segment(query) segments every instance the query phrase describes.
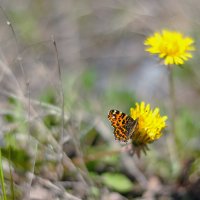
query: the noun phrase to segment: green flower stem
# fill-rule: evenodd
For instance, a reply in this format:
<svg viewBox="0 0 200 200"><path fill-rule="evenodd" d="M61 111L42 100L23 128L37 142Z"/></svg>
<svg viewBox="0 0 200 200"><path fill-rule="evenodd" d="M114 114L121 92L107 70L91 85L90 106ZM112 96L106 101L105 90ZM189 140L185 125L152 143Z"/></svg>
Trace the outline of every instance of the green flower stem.
<svg viewBox="0 0 200 200"><path fill-rule="evenodd" d="M176 107L175 92L174 84L173 73L173 66L169 66L169 88L170 102L171 100L170 105L171 103L170 107L171 121L171 128L172 136L173 134L175 138L176 136L175 122L176 118Z"/></svg>
<svg viewBox="0 0 200 200"><path fill-rule="evenodd" d="M9 147L9 164L10 178L10 185L11 199L14 200L15 200L15 195L14 186L14 182L12 173L11 164L11 146L9 145L8 149Z"/></svg>
<svg viewBox="0 0 200 200"><path fill-rule="evenodd" d="M176 123L175 125L176 119L176 108L175 91L174 81L173 72L173 66L168 65L170 66L168 66L169 74L168 72L169 84L169 89L170 107L170 119L171 117L170 124L170 134L168 138L168 147L170 155L171 162L172 166L172 170L173 174L177 174L177 173L179 170L179 163L177 154L176 141Z"/></svg>
<svg viewBox="0 0 200 200"><path fill-rule="evenodd" d="M3 170L2 161L1 148L0 151L0 182L2 190L3 196L3 200L7 200L6 192L4 180Z"/></svg>

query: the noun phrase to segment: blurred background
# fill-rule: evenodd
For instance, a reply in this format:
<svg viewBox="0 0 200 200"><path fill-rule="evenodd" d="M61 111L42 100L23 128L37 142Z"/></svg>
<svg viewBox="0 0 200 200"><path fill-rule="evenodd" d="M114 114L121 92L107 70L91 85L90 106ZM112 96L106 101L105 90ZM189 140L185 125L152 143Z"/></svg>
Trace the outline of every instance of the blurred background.
<svg viewBox="0 0 200 200"><path fill-rule="evenodd" d="M3 171L1 184L2 188L1 195L5 198L3 187L5 187L7 199L92 199L113 200L136 199L199 199L200 193L200 146L200 125L199 121L200 113L200 70L199 66L200 4L199 0L170 0L166 1L158 0L101 0L67 0L63 1L43 0L25 0L11 1L1 0L0 5L0 122L1 127L0 142L2 156L1 160ZM136 102L144 101L151 104L152 108L159 107L162 115L169 115L168 69L160 64L158 59L145 52L144 41L146 37L165 28L179 31L186 35L194 38L196 50L193 54L193 58L180 67L174 67L176 106L176 132L175 149L171 150L166 142L170 132L167 126L162 138L149 146L150 150L139 159L135 156L131 156L123 151L125 145L115 141L112 128L107 118L108 110L117 109L128 114L130 107L134 107Z"/></svg>

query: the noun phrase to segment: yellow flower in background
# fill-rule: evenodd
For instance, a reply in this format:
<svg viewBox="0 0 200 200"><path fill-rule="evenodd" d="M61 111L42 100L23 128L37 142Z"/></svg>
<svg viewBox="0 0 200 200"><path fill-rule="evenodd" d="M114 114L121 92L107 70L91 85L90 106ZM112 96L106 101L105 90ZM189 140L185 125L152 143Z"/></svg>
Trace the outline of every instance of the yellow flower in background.
<svg viewBox="0 0 200 200"><path fill-rule="evenodd" d="M142 102L140 104L136 103L136 105L134 108L130 108L130 116L134 119L138 119L137 123L138 123L133 135L132 136L132 142L134 149L135 147L134 151L138 154L140 154L140 150L143 150L145 153L145 147L147 150L147 144L153 142L158 139L162 136L162 131L166 126L166 124L167 116L160 116L160 112L159 108L155 108L153 111L150 107L150 104L145 105L145 104L146 103Z"/></svg>
<svg viewBox="0 0 200 200"><path fill-rule="evenodd" d="M191 50L192 51L196 50L195 49L193 45L194 41L193 39L189 37L185 37L179 32L166 30L162 30L162 32L161 33L157 32L153 34L155 35L149 37L145 40L144 45L149 46L145 49L152 54L157 54L160 58L164 60L164 64L166 65L170 65L174 64L177 65L181 65L190 58L192 58Z"/></svg>

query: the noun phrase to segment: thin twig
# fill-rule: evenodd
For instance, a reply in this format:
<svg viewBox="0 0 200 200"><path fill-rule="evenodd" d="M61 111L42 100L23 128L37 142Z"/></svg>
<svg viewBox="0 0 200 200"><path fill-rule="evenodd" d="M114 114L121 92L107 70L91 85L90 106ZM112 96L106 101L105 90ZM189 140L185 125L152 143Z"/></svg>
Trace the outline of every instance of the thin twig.
<svg viewBox="0 0 200 200"><path fill-rule="evenodd" d="M2 7L0 5L0 8L2 11L7 21L6 20L7 25L11 28L12 33L14 37L15 42L17 51L17 57L20 59L17 59L18 62L22 72L22 76L24 77L25 82L28 95L28 102L26 102L26 104L28 111L28 119L30 119L30 85L29 81L26 76L25 73L24 68L21 61L19 46L18 38L17 37L13 26L11 22L11 21ZM28 122L28 134L29 136L27 144L29 143L30 135L30 125ZM23 92L21 92L21 95L24 96ZM28 195L27 198L28 199L29 199Z"/></svg>
<svg viewBox="0 0 200 200"><path fill-rule="evenodd" d="M58 51L56 42L54 38L53 39L53 43L56 55L57 62L58 72L60 91L61 107L61 126L60 137L60 141L59 143L61 148L61 152L58 152L60 157L61 154L62 156L61 155L60 162L61 165L62 159L63 156L62 153L63 155L62 151L63 153L62 148L63 144L62 140L63 142L64 132L64 114L65 116L64 109L64 93L62 83L62 81L61 68L58 55Z"/></svg>
<svg viewBox="0 0 200 200"><path fill-rule="evenodd" d="M59 114L60 116L61 111L62 110L58 107L54 105L44 102L39 101L34 99L30 99L30 105L32 104L40 106L48 109L54 112L51 113ZM27 102L28 98L24 96L20 96L20 97L10 92L4 90L0 90L0 94L8 97L11 97L22 102L23 103ZM65 118L68 119L69 117L65 115Z"/></svg>
<svg viewBox="0 0 200 200"><path fill-rule="evenodd" d="M31 172L28 185L28 188L27 188L24 200L29 199L30 199L30 193L32 185L32 182L34 177L35 165L37 156L38 146L38 142L39 141L35 140L36 144L35 149L35 154L33 162L33 166Z"/></svg>
<svg viewBox="0 0 200 200"><path fill-rule="evenodd" d="M59 192L59 195L61 192L61 195L62 193L65 199L76 200L81 200L80 198L76 197L73 195L67 192L61 184L59 184L59 187L48 180L44 179L40 177L34 177L37 178L41 185L45 187L45 188L49 188L51 190L49 191L54 191L54 190Z"/></svg>
<svg viewBox="0 0 200 200"><path fill-rule="evenodd" d="M64 130L64 114L65 116L64 109L64 93L62 83L61 68L58 55L58 51L56 42L54 38L53 39L53 44L55 49L57 62L58 71L60 87L60 91L61 105L61 130L60 141L59 143L61 148L60 149L60 153L58 150L59 157L61 154L60 161L60 165L63 159L63 154L64 156L62 148L63 144ZM88 175L86 177L85 174L87 174L87 169L85 165L84 166L84 162L82 162L82 165L84 169L84 173L80 168L80 171L82 175L85 179L91 183L92 182ZM79 155L82 155L80 151L79 152L79 148L80 146L75 145L76 147L76 151L78 148ZM65 159L67 158L65 154Z"/></svg>
<svg viewBox="0 0 200 200"><path fill-rule="evenodd" d="M127 171L135 177L135 178L143 189L146 189L147 187L148 182L146 177L145 176L140 170L137 166L136 163L135 163L133 158L129 156L126 152L122 152L122 157L121 155L122 162L123 162L126 169L126 171Z"/></svg>
<svg viewBox="0 0 200 200"><path fill-rule="evenodd" d="M62 140L64 135L64 114L65 116L64 109L64 93L62 83L61 67L60 64L58 55L58 51L56 42L54 38L53 39L53 44L55 49L57 62L58 72L59 77L60 89L61 105L61 112L62 110L61 117L61 133L60 140L60 144L62 144Z"/></svg>
<svg viewBox="0 0 200 200"><path fill-rule="evenodd" d="M24 78L26 85L26 87L28 95L28 103L25 104L27 104L28 114L28 120L30 117L30 83L25 74L23 65L22 64L20 56L19 43L13 26L10 19L4 10L1 6L0 4L0 8L4 15L7 21L7 25L11 28L12 33L14 37L15 42L17 51L17 57L20 59L17 59L18 62L22 72L22 74ZM30 126L28 123L28 135L30 135ZM23 96L24 96L22 92L21 94Z"/></svg>
<svg viewBox="0 0 200 200"><path fill-rule="evenodd" d="M19 45L17 37L14 29L12 25L11 21L8 16L0 4L0 9L1 9L7 21L8 22L6 22L9 27L11 28L12 34L13 34L16 45L17 50L17 54L18 56L20 55L19 52L20 52L19 49ZM25 77L25 82L27 83L28 81L26 80L25 71L24 73L24 68L21 62L21 60L19 57L18 62L19 63L24 79Z"/></svg>

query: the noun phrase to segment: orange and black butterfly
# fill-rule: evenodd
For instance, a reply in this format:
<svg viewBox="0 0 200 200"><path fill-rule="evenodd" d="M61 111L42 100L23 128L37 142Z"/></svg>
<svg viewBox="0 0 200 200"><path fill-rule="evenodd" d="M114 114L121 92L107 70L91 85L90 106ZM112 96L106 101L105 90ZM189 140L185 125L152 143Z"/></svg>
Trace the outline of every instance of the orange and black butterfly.
<svg viewBox="0 0 200 200"><path fill-rule="evenodd" d="M117 110L110 110L109 114L108 115L108 119L109 119L111 123L114 128L114 133L115 139L120 141L127 142L131 138L134 133L136 127L138 123L138 121L137 119L135 120L131 117L122 112L121 112Z"/></svg>

